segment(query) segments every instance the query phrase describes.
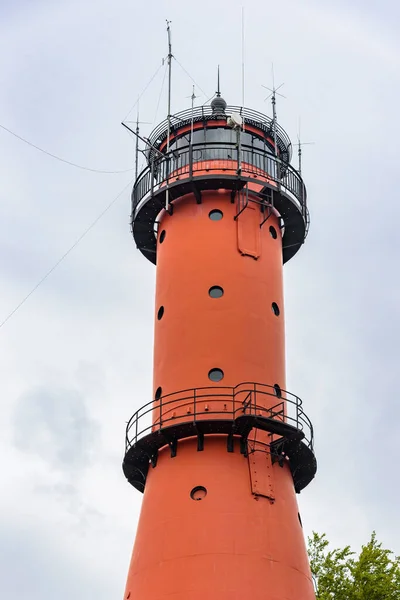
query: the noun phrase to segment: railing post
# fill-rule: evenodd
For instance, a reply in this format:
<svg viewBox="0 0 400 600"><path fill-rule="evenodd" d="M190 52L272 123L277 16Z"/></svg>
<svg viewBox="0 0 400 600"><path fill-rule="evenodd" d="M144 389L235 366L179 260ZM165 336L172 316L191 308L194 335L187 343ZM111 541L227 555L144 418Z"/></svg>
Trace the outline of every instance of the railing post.
<svg viewBox="0 0 400 600"><path fill-rule="evenodd" d="M154 155L151 161L150 173L150 177L151 181L150 183L150 186L151 196L153 196L154 188Z"/></svg>
<svg viewBox="0 0 400 600"><path fill-rule="evenodd" d="M194 145L190 144L189 149L189 178L192 179L193 175L193 146Z"/></svg>
<svg viewBox="0 0 400 600"><path fill-rule="evenodd" d="M196 415L197 417L196 408L196 388L194 388L193 393L193 399L194 403L193 407L194 421L196 421Z"/></svg>
<svg viewBox="0 0 400 600"><path fill-rule="evenodd" d="M161 395L159 400L160 416L160 431L162 428L162 397Z"/></svg>

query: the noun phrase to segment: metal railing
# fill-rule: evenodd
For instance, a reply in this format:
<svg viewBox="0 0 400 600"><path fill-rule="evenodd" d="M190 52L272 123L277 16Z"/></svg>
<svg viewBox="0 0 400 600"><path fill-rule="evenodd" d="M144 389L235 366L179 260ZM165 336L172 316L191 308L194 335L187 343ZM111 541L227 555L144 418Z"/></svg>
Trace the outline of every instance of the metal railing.
<svg viewBox="0 0 400 600"><path fill-rule="evenodd" d="M132 193L132 220L134 220L138 208L147 196L152 195L164 186L171 185L178 180L208 175L225 173L230 176L237 175L241 180L261 182L260 178L273 183L283 191L289 192L296 201L305 221L307 220L306 190L301 176L291 165L283 164L279 158L265 150L256 149L250 146L242 145L240 149L240 158L237 144L222 142L214 142L189 145L175 149L162 156L158 155L139 175L134 185Z"/></svg>
<svg viewBox="0 0 400 600"><path fill-rule="evenodd" d="M156 431L161 431L175 424L191 422L195 423L210 420L233 420L242 415L250 415L266 417L284 422L305 433L303 441L312 451L314 435L311 421L304 412L302 406L302 399L284 390L277 391L273 386L262 384L246 382L233 387L206 387L183 390L166 395L143 406L131 417L126 428L126 452L142 438ZM273 434L273 438L279 438L278 434Z"/></svg>
<svg viewBox="0 0 400 600"><path fill-rule="evenodd" d="M211 105L205 105L196 107L181 111L171 116L171 124L172 130L179 128L192 122L207 121L211 119L221 119L221 115L215 115ZM259 129L272 136L274 126L273 119L255 110L237 106L227 106L225 110L226 116L236 113L240 114L244 119L245 123L253 125ZM287 155L287 162L290 162L292 146L290 139L282 127L276 124L277 141L279 149ZM168 129L168 119L165 119L150 133L149 140L152 145L158 147L160 143L166 138Z"/></svg>

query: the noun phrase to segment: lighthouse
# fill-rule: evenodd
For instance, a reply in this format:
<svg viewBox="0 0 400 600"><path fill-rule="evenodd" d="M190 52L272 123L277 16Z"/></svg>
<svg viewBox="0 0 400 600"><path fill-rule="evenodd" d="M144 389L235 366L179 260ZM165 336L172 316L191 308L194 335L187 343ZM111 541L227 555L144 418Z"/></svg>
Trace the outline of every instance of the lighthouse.
<svg viewBox="0 0 400 600"><path fill-rule="evenodd" d="M311 600L315 598L296 495L310 483L316 472L312 425L296 392L286 390L283 265L295 256L306 239L309 223L306 190L300 173L291 165L292 149L289 137L273 118L247 108L227 105L219 89L211 103L171 115L152 132L147 141L147 164L134 183L132 195L132 231L136 246L156 271L154 329L153 397L140 399L141 407L127 422L123 471L129 483L144 496L123 599L145 600Z"/></svg>

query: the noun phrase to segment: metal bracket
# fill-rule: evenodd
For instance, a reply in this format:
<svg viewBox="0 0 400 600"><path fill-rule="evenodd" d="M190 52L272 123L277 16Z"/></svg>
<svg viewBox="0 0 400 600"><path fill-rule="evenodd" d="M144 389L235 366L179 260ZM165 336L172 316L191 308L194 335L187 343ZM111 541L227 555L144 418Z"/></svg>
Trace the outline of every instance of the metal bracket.
<svg viewBox="0 0 400 600"><path fill-rule="evenodd" d="M197 451L203 451L204 449L204 434L200 432L198 432L197 437Z"/></svg>
<svg viewBox="0 0 400 600"><path fill-rule="evenodd" d="M234 216L234 220L238 220L237 219L242 212L247 208L249 202L248 191L248 185L246 185L246 198L243 204L243 206L241 209L240 206L241 191L242 192L244 197L244 191L242 190L239 192L238 197L238 211L236 215Z"/></svg>
<svg viewBox="0 0 400 600"><path fill-rule="evenodd" d="M177 447L178 441L179 440L175 439L170 442L168 442L170 448L170 452L171 458L176 457L177 451Z"/></svg>
<svg viewBox="0 0 400 600"><path fill-rule="evenodd" d="M234 437L232 433L229 433L227 439L227 451L231 453L234 452Z"/></svg>
<svg viewBox="0 0 400 600"><path fill-rule="evenodd" d="M284 442L280 443L273 446L270 446L271 458L272 465L278 462L278 464L282 469L286 461L286 456L287 456L283 449L284 447Z"/></svg>
<svg viewBox="0 0 400 600"><path fill-rule="evenodd" d="M201 192L196 185L193 185L192 187L193 193L195 197L197 205L202 203L202 194Z"/></svg>
<svg viewBox="0 0 400 600"><path fill-rule="evenodd" d="M260 229L265 224L272 215L272 211L269 205L267 208L267 217L263 219L263 220L260 224Z"/></svg>
<svg viewBox="0 0 400 600"><path fill-rule="evenodd" d="M150 459L152 467L155 468L157 464L158 456L158 450L156 450L153 455L152 455Z"/></svg>

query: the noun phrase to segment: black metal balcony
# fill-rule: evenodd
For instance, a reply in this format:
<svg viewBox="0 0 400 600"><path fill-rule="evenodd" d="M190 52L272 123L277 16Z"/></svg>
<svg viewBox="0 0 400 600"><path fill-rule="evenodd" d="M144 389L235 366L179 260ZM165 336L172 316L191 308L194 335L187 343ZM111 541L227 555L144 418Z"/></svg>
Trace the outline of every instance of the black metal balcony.
<svg viewBox="0 0 400 600"><path fill-rule="evenodd" d="M130 483L140 491L144 491L147 475L150 465L156 467L159 449L169 447L173 458L178 450L178 441L190 437L196 437L198 451L203 449L206 436L210 434L223 434L227 436L227 450L233 452L235 438L240 446L241 453L245 455L252 451L248 438L251 430L267 431L268 441L264 443L265 451L271 454L273 461L282 464L287 460L291 470L296 492L300 492L315 476L317 466L313 448L313 428L310 420L303 411L301 399L289 393L264 384L242 383L233 388L220 386L184 390L167 395L145 405L134 414L127 424L123 468L125 475Z"/></svg>
<svg viewBox="0 0 400 600"><path fill-rule="evenodd" d="M151 164L142 171L135 183L132 193L132 213L131 218L132 230L137 246L148 259L156 264L156 224L159 213L164 208L172 206L175 199L190 192L195 194L197 201L201 202L201 191L223 188L232 190L232 199L240 202L239 192L261 184L262 188L256 192L259 204L273 208L280 215L283 238L283 262L289 260L298 250L303 243L308 232L309 220L306 197L306 191L302 178L295 169L270 152L251 147L223 142L219 143L195 144L177 148L166 154L153 157Z"/></svg>

